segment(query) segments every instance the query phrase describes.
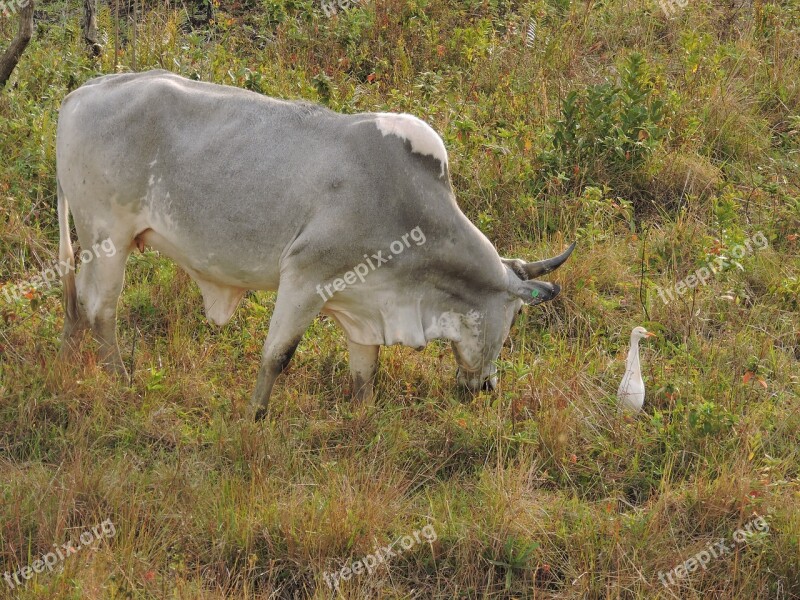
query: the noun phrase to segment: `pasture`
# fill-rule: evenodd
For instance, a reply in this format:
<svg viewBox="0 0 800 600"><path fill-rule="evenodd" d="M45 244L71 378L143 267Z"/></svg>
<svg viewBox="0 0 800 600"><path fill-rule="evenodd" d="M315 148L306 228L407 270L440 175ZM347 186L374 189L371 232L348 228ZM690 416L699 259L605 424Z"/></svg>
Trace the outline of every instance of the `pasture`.
<svg viewBox="0 0 800 600"><path fill-rule="evenodd" d="M800 6L792 0L591 1L437 0L216 0L207 7L149 1L98 5L99 57L86 51L78 2L36 1L34 35L0 99L0 598L41 599L559 598L624 599L800 599ZM256 424L246 415L276 294L250 291L225 327L208 322L199 289L175 264L150 248L130 255L118 311L120 348L130 379L115 378L97 365L96 344L87 337L77 362L57 361L64 316L60 283L42 276L58 262L55 143L59 104L67 94L96 75L158 68L281 98L310 100L339 112L408 112L428 122L444 139L457 203L504 256L543 259L578 241L570 261L546 279L562 286L554 301L523 309L497 361L499 389L470 395L456 386L456 368L449 342L431 342L423 351L397 346L382 349L374 404L352 402L345 337L330 318L317 317L273 391L268 418ZM636 325L658 334L640 347L646 397L642 413L618 415L616 399L631 331ZM0 49L5 49L18 28L14 12L0 18Z"/></svg>

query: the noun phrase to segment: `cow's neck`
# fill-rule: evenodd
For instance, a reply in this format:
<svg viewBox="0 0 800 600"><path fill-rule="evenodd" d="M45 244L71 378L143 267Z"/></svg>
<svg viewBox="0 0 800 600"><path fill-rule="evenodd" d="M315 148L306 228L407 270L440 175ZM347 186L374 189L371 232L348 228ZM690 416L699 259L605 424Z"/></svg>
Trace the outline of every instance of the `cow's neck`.
<svg viewBox="0 0 800 600"><path fill-rule="evenodd" d="M432 298L435 294L428 294L417 288L416 291L405 291L398 293L380 292L371 294L370 301L359 301L353 298L335 297L328 302L322 312L333 317L345 331L350 340L363 345L388 345L400 344L420 349L433 339L459 341L467 328L477 327L480 320L480 314L458 301L446 302Z"/></svg>

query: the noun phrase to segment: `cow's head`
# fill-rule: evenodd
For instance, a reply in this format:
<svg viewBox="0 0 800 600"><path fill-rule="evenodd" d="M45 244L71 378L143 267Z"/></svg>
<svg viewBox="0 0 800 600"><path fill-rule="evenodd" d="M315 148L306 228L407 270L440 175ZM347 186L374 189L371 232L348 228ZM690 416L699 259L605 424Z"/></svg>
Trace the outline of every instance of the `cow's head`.
<svg viewBox="0 0 800 600"><path fill-rule="evenodd" d="M509 333L514 320L524 305L536 305L553 299L560 293L560 287L556 284L535 280L534 277L548 273L556 269L566 261L575 247L575 243L557 257L535 262L528 262L518 259L502 259L507 281L506 289L498 293L487 294L481 306L465 316L460 338L452 344L458 368L458 382L474 392L483 389L494 389L496 385L496 368L494 364Z"/></svg>

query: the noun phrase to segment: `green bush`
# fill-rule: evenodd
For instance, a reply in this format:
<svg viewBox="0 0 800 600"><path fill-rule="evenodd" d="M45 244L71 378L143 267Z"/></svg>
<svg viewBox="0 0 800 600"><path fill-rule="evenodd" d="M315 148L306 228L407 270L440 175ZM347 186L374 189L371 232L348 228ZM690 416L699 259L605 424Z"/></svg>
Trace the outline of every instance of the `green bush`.
<svg viewBox="0 0 800 600"><path fill-rule="evenodd" d="M555 177L573 191L579 192L586 184L603 185L624 193L630 191L631 174L641 168L645 160L666 136L667 130L662 126L665 112L664 102L658 98L653 78L642 55L635 52L629 55L622 66L619 82L606 82L571 91L563 101L560 117L553 125L550 140L552 148L540 154L548 175Z"/></svg>

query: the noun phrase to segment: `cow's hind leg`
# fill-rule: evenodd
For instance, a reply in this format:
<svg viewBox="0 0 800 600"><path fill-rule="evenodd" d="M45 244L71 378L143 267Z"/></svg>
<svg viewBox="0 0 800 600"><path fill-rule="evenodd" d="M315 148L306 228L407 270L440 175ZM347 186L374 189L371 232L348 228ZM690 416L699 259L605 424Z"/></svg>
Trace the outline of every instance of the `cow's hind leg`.
<svg viewBox="0 0 800 600"><path fill-rule="evenodd" d="M374 393L374 381L377 368L380 346L376 345L361 345L349 339L348 345L350 360L350 369L352 378L353 394L353 399L359 403L368 404L372 402Z"/></svg>
<svg viewBox="0 0 800 600"><path fill-rule="evenodd" d="M85 317L99 346L99 360L104 367L121 376L127 375L117 343L116 330L116 315L118 299L123 286L125 265L133 240L126 240L111 244L114 253L105 250L113 240L109 238L91 245L81 253L81 265L77 277L77 293L81 312Z"/></svg>
<svg viewBox="0 0 800 600"><path fill-rule="evenodd" d="M59 356L62 360L71 361L75 357L84 333L88 329L89 324L77 298L76 286L73 273L75 266L71 255L68 260L62 261L58 267L61 272L66 274L64 290L64 294L76 294L74 300L65 301L66 310L65 311Z"/></svg>
<svg viewBox="0 0 800 600"><path fill-rule="evenodd" d="M72 360L76 354L82 338L83 334L88 327L88 323L80 312L76 316L65 315L60 347L59 356L65 360Z"/></svg>
<svg viewBox="0 0 800 600"><path fill-rule="evenodd" d="M306 284L299 283L294 285L282 278L262 355L262 360L250 408L251 415L258 421L266 417L270 395L276 379L289 363L306 330L321 309L324 301Z"/></svg>

